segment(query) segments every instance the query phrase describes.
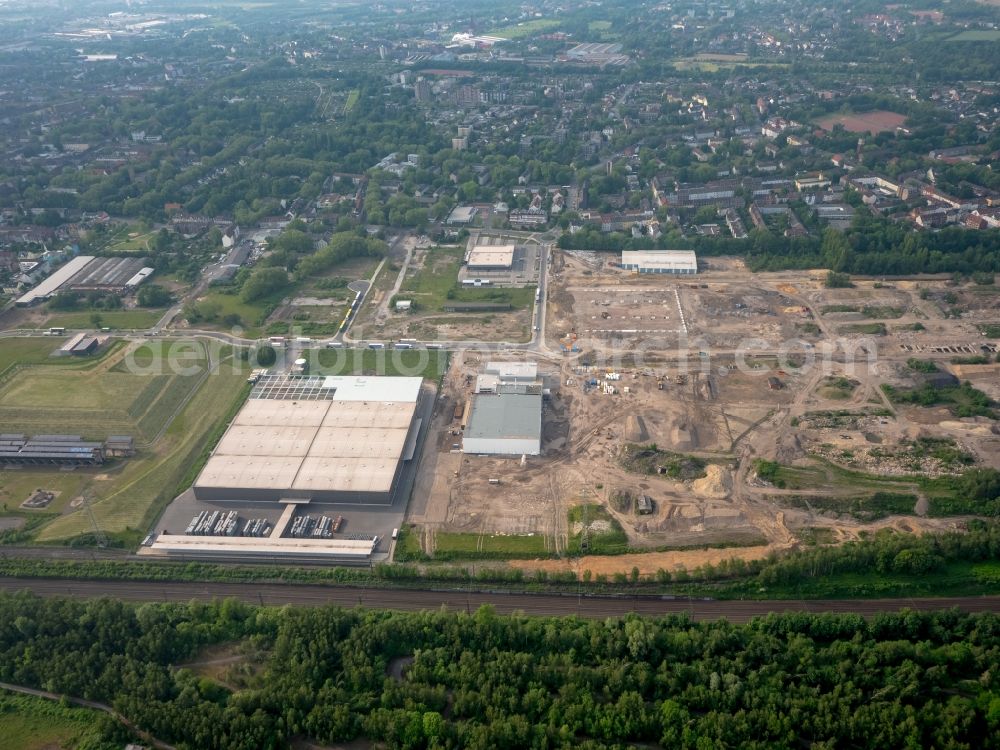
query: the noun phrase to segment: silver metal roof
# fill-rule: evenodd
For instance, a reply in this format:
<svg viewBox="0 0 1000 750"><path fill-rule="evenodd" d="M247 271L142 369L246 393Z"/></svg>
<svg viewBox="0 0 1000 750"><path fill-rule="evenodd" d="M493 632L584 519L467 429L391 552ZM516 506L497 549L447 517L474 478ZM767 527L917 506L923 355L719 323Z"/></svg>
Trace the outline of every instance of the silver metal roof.
<svg viewBox="0 0 1000 750"><path fill-rule="evenodd" d="M465 433L465 438L482 439L526 438L541 440L541 430L542 396L538 394L504 394L496 395L481 394L474 396L472 410Z"/></svg>

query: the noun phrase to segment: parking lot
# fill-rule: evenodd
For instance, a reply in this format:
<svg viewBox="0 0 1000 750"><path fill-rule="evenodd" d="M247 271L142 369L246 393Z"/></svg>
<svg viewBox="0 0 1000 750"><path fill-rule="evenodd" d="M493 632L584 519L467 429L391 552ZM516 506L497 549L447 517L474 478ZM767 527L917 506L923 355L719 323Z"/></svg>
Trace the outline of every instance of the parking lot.
<svg viewBox="0 0 1000 750"><path fill-rule="evenodd" d="M687 326L680 302L681 291L676 288L651 288L647 289L613 286L592 288L580 287L571 287L566 290L572 295L574 316L578 327L577 334L596 336L621 336L655 334L686 334Z"/></svg>

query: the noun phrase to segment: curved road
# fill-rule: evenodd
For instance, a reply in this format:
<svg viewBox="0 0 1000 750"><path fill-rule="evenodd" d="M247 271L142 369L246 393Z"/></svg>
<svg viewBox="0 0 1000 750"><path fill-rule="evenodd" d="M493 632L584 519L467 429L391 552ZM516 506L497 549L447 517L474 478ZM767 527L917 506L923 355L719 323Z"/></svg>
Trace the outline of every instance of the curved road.
<svg viewBox="0 0 1000 750"><path fill-rule="evenodd" d="M456 611L471 611L484 604L493 606L498 613L520 612L532 615L577 616L602 619L632 612L644 615L688 614L695 620L727 619L735 623L774 612L849 613L867 616L904 609L930 611L957 608L966 612L1000 612L1000 596L919 599L744 601L697 600L625 596L620 597L476 592L458 590L407 590L276 584L159 582L104 581L0 578L0 591L30 591L42 596L65 596L81 598L113 597L128 601L182 602L233 597L251 604L311 606L332 605L413 611L447 608Z"/></svg>

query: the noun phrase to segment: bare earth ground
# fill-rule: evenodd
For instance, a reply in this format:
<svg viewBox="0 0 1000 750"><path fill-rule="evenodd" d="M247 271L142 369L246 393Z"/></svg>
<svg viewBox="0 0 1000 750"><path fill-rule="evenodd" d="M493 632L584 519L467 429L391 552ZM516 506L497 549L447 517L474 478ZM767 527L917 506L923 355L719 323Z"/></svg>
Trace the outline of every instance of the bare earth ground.
<svg viewBox="0 0 1000 750"><path fill-rule="evenodd" d="M580 575L587 570L596 575L611 575L630 571L637 566L641 575L651 575L661 569L671 571L682 568L688 571L706 564L716 565L724 560L732 559L753 560L763 558L776 549L769 545L744 548L671 551L619 555L615 556L586 556L570 559L533 560L511 561L511 567L526 570L544 570L548 572L561 572L572 571Z"/></svg>
<svg viewBox="0 0 1000 750"><path fill-rule="evenodd" d="M885 111L876 111L867 113L851 115L833 115L817 120L817 124L826 130L831 130L835 124L842 124L847 131L854 132L869 132L873 135L883 131L891 131L905 123L906 117L893 112Z"/></svg>
<svg viewBox="0 0 1000 750"><path fill-rule="evenodd" d="M880 386L914 387L919 382L906 360L928 358L1000 400L1000 365L951 365L951 357L979 353L981 345L997 346L981 335L982 324L1000 322L1000 293L933 279L880 283L858 280L854 289L824 289L822 272L748 273L738 261L713 258L696 278L636 277L609 265L614 255L560 252L555 255L550 275L545 347L540 353L498 352L493 358L536 361L552 393L543 410L543 456L489 457L461 454L461 424L453 413L469 399L484 357L470 352L456 355L444 382L409 514L428 553L433 553L438 535L447 531L482 535L540 535L547 554L562 558L573 533L566 516L573 506L597 502L622 526L634 555L511 562L518 567L603 572L651 571L683 565L688 568L733 557L748 559L806 544L842 542L886 526L908 533L954 527L964 520L926 517L928 502L914 483L903 481L887 490L917 497L910 513L864 522L847 510L851 499L888 489L877 482L836 474L836 466L877 476L955 473L962 468L925 458L914 464L906 442L925 437L952 439L981 466L1000 466L1000 429L991 418L956 418L945 408L893 407ZM664 475L631 473L620 462L629 444L647 445L707 462L707 477L674 480ZM769 459L801 471L801 486L774 487L756 477L757 459ZM609 500L620 490L652 497L655 512L643 516L616 510ZM873 323L884 327L884 336L864 333ZM795 496L819 498L805 506ZM657 552L665 547L703 549Z"/></svg>

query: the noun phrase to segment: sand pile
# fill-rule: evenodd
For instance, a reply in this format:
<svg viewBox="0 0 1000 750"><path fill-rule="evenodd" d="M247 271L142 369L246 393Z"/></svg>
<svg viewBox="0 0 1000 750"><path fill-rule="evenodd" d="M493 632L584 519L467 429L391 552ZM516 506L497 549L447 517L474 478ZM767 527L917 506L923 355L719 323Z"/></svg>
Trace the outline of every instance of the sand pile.
<svg viewBox="0 0 1000 750"><path fill-rule="evenodd" d="M723 498L728 497L732 489L732 478L729 471L720 466L712 464L706 467L706 476L693 482L692 489L698 495L711 498Z"/></svg>
<svg viewBox="0 0 1000 750"><path fill-rule="evenodd" d="M645 426L644 419L640 416L629 416L626 423L625 438L628 442L639 444L645 443L649 440L649 436Z"/></svg>

